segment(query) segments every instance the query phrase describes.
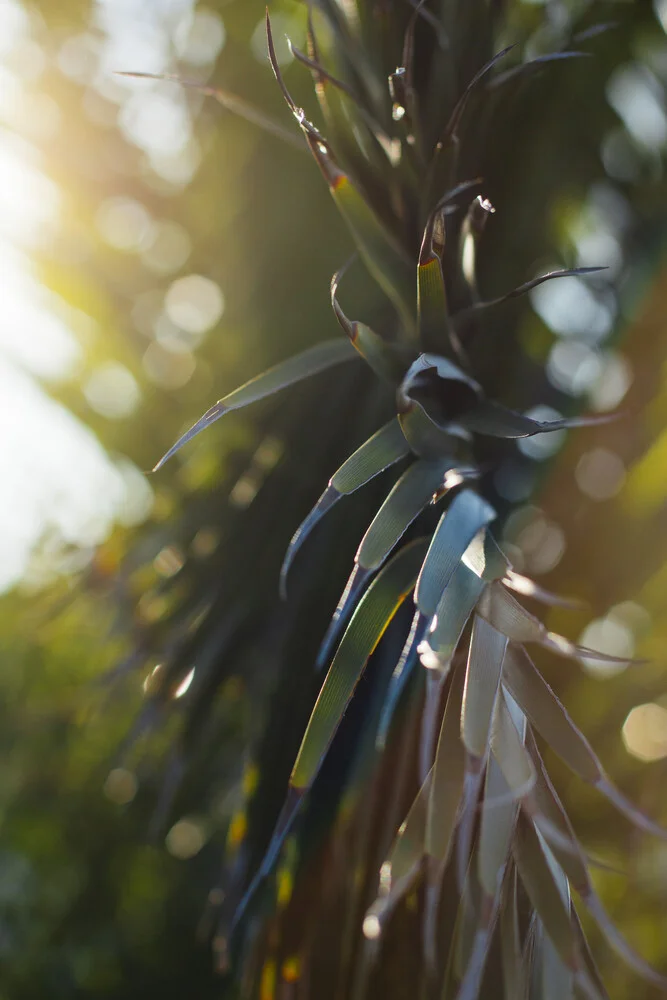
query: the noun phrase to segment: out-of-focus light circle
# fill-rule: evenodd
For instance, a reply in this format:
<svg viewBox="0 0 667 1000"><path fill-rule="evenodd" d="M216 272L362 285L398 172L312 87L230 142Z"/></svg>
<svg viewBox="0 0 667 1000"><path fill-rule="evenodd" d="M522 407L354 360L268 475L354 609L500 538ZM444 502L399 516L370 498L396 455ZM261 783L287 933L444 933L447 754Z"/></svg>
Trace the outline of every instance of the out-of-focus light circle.
<svg viewBox="0 0 667 1000"><path fill-rule="evenodd" d="M624 463L618 455L609 449L598 447L587 452L580 458L575 471L575 477L580 490L594 501L602 501L610 499L617 495L624 485L626 474Z"/></svg>
<svg viewBox="0 0 667 1000"><path fill-rule="evenodd" d="M154 238L155 230L150 214L142 204L135 199L120 196L105 199L98 208L95 219L98 230L105 241L116 249L130 252L140 250L150 244Z"/></svg>
<svg viewBox="0 0 667 1000"><path fill-rule="evenodd" d="M646 632L651 628L652 622L651 616L643 606L634 601L624 601L612 607L608 612L607 617L620 623L631 629L636 636Z"/></svg>
<svg viewBox="0 0 667 1000"><path fill-rule="evenodd" d="M607 274L611 271L615 276L623 265L623 255L620 242L612 232L600 223L580 233L576 238L577 254L577 266L582 267L594 267L603 265L608 269Z"/></svg>
<svg viewBox="0 0 667 1000"><path fill-rule="evenodd" d="M601 364L601 370L596 380L589 389L588 396L591 407L598 412L605 412L614 409L621 403L632 383L633 376L631 367L627 360L620 354L610 351L602 354L600 358Z"/></svg>
<svg viewBox="0 0 667 1000"><path fill-rule="evenodd" d="M187 860L193 857L204 847L207 838L203 823L193 818L183 818L171 827L165 839L167 851L173 856L181 860Z"/></svg>
<svg viewBox="0 0 667 1000"><path fill-rule="evenodd" d="M155 340L167 350L173 353L188 353L198 347L204 334L189 332L178 326L164 313L156 321L153 328Z"/></svg>
<svg viewBox="0 0 667 1000"><path fill-rule="evenodd" d="M561 527L537 507L527 505L515 511L506 521L503 534L504 548L511 559L518 567L536 575L549 572L556 566L563 556L566 546L565 535Z"/></svg>
<svg viewBox="0 0 667 1000"><path fill-rule="evenodd" d="M225 26L220 16L214 11L203 8L199 8L181 20L174 34L174 46L180 59L195 66L206 66L213 62L225 44L226 38Z"/></svg>
<svg viewBox="0 0 667 1000"><path fill-rule="evenodd" d="M48 240L58 216L61 202L60 192L56 184L38 169L36 151L31 145L15 135L5 135L0 146L0 234L7 236L15 244L29 246L39 246Z"/></svg>
<svg viewBox="0 0 667 1000"><path fill-rule="evenodd" d="M149 270L157 274L168 274L178 270L184 265L190 255L192 247L188 232L183 226L176 222L168 220L155 224L153 241L141 254L142 261Z"/></svg>
<svg viewBox="0 0 667 1000"><path fill-rule="evenodd" d="M110 772L104 784L104 794L110 801L117 805L125 805L132 801L136 795L138 788L138 784L135 774L123 768L116 768Z"/></svg>
<svg viewBox="0 0 667 1000"><path fill-rule="evenodd" d="M599 377L602 365L598 353L587 344L577 340L560 340L552 347L546 366L547 374L550 381L554 386L562 391L574 396L580 395L593 385Z"/></svg>
<svg viewBox="0 0 667 1000"><path fill-rule="evenodd" d="M531 299L534 309L550 329L559 335L568 336L577 335L590 342L595 342L607 336L611 329L613 317L608 306L597 299L585 282L577 277L567 277L543 283L531 292Z"/></svg>
<svg viewBox="0 0 667 1000"><path fill-rule="evenodd" d="M582 656L581 661L587 673L599 679L611 677L625 670L635 651L635 642L632 630L625 624L613 616L607 615L606 617L594 620L588 624L579 637L579 644L608 655L627 659L616 663L598 660L591 657Z"/></svg>
<svg viewBox="0 0 667 1000"><path fill-rule="evenodd" d="M600 152L603 165L608 175L616 180L628 183L635 183L641 179L642 171L642 161L635 145L626 131L622 126L609 131L602 142Z"/></svg>
<svg viewBox="0 0 667 1000"><path fill-rule="evenodd" d="M606 90L607 99L622 120L630 135L639 143L649 149L659 149L664 147L667 142L667 117L664 110L662 88L648 68L643 65L635 63L619 67L612 74L608 82Z"/></svg>
<svg viewBox="0 0 667 1000"><path fill-rule="evenodd" d="M166 93L150 91L133 94L126 102L120 112L118 121L121 129L130 142L149 153L159 155L168 155L176 153L186 146L191 137L191 123L186 105L175 97Z"/></svg>
<svg viewBox="0 0 667 1000"><path fill-rule="evenodd" d="M162 152L150 149L147 164L155 177L148 173L146 179L149 184L163 193L171 193L170 188L181 188L189 184L196 172L201 162L201 151L196 141L191 137L184 145L172 152ZM165 184L159 185L159 178L170 187L165 188Z"/></svg>
<svg viewBox="0 0 667 1000"><path fill-rule="evenodd" d="M201 334L213 327L219 321L224 309L224 297L218 285L211 279L198 274L192 274L178 279L171 284L165 297L165 310L172 322L187 332Z"/></svg>
<svg viewBox="0 0 667 1000"><path fill-rule="evenodd" d="M99 414L110 419L122 419L131 415L138 405L140 398L140 391L138 383L130 371L122 364L115 362L108 362L98 367L85 382L83 389L85 397L92 409Z"/></svg>
<svg viewBox="0 0 667 1000"><path fill-rule="evenodd" d="M177 574L182 569L186 559L180 549L173 545L164 547L153 560L153 564L156 571L162 577L169 578Z"/></svg>
<svg viewBox="0 0 667 1000"><path fill-rule="evenodd" d="M566 434L565 430L557 430L550 432L540 433L528 438L517 440L517 446L522 453L533 460L542 461L554 455L560 448L564 442ZM540 421L549 421L561 419L563 415L551 407L540 405L528 411L526 415Z"/></svg>
<svg viewBox="0 0 667 1000"><path fill-rule="evenodd" d="M60 47L56 60L58 68L67 77L79 83L87 83L91 81L98 66L101 44L100 39L89 33L84 33L67 37Z"/></svg>
<svg viewBox="0 0 667 1000"><path fill-rule="evenodd" d="M29 21L27 12L17 0L4 0L0 6L0 57L10 53L22 36L29 32Z"/></svg>
<svg viewBox="0 0 667 1000"><path fill-rule="evenodd" d="M196 362L192 354L187 352L175 353L168 350L158 343L152 343L147 349L142 359L142 363L148 377L154 384L166 389L177 389L183 387L193 375L196 366Z"/></svg>
<svg viewBox="0 0 667 1000"><path fill-rule="evenodd" d="M62 118L61 112L57 102L47 93L25 93L22 98L20 111L22 131L34 139L43 142L52 139L58 132Z"/></svg>
<svg viewBox="0 0 667 1000"><path fill-rule="evenodd" d="M191 554L198 558L205 558L209 556L214 552L218 545L220 540L219 532L213 528L203 528L198 531L193 540L190 547Z"/></svg>
<svg viewBox="0 0 667 1000"><path fill-rule="evenodd" d="M637 706L630 711L622 728L622 737L628 752L633 756L644 762L651 762L667 757L667 709L655 703L646 703Z"/></svg>
<svg viewBox="0 0 667 1000"><path fill-rule="evenodd" d="M162 290L156 289L151 289L136 296L131 309L131 319L136 329L147 337L152 336L154 325L162 311L163 307L164 294Z"/></svg>
<svg viewBox="0 0 667 1000"><path fill-rule="evenodd" d="M133 463L123 456L114 463L121 480L122 490L118 503L117 517L118 523L126 527L132 527L143 523L151 513L155 500L155 494L145 474Z"/></svg>

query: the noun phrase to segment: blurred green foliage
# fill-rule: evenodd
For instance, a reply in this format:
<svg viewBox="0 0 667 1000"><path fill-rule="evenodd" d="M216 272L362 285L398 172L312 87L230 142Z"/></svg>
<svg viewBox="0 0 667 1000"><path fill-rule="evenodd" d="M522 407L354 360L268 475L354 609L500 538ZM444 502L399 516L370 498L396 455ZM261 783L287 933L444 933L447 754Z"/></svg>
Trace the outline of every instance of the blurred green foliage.
<svg viewBox="0 0 667 1000"><path fill-rule="evenodd" d="M63 573L43 590L19 590L1 599L0 730L3 748L0 776L0 998L222 995L224 983L213 972L207 898L218 882L224 842L239 836L244 792L259 779L270 789L265 827L280 807L284 784L314 692L283 688L273 703L279 629L247 642L254 623L273 605L280 559L289 537L354 437L357 444L382 408L372 400L365 414L349 413L361 387L353 376L335 396L327 380L250 414L234 415L154 481L153 511L141 529L119 527L79 573ZM328 299L328 277L350 254L348 238L309 159L190 91L184 93L201 155L199 167L185 183L164 180L116 126L117 106L92 84L63 74L56 57L68 40L98 29L101 5L42 1L37 36L48 58L38 87L58 103L62 125L42 144L47 171L66 195L58 239L36 256L41 277L61 298L97 321L85 344L84 370L51 390L115 452L148 469L185 426L220 395L273 362L336 331ZM572 440L540 470L526 460L520 471L534 491L521 495L565 531L565 555L545 576L546 586L588 599L592 612L554 611L548 626L577 638L591 617L604 618L609 608L631 600L651 617L636 624L637 652L652 662L604 680L539 661L621 786L648 812L664 821L664 759L642 764L626 752L620 729L636 704L664 701L665 419L667 412L664 241L667 210L662 146L645 148L630 136L606 98L605 85L619 67L642 65L664 106L667 44L650 3L595 4L595 19L618 18L622 27L600 38L587 65L563 72L559 88L537 87L521 114L542 127L524 160L512 156L516 133L488 154L490 169L501 181L491 195L500 218L516 187L527 192L519 215L490 230L481 269L488 296L503 292L555 254L576 262L577 241L604 182L616 197L600 203L624 217L618 232L623 261L604 293L614 296L614 348L626 356L635 377L625 402L630 419ZM242 664L208 695L212 715L190 719L167 715L152 737L140 708L145 675L131 672L133 651L165 648L159 622L182 600L225 608L238 585L245 647ZM641 951L663 970L667 852L624 827L603 802L553 766L585 845L630 875L597 872L598 884L615 919ZM165 374L151 381L145 361L169 282L192 273L219 283L226 301L223 316L195 352L191 377L181 380L187 352L158 354ZM223 19L227 39L207 81L242 95L290 127L288 115L268 68L253 55L251 41L264 12L257 0L206 4ZM169 275L144 267L137 255L112 248L99 234L98 206L121 195L143 204L154 219L177 223L188 237L192 253ZM308 613L301 657L313 650L337 593L364 509L351 506L307 560L332 567L318 594L300 593L297 606ZM111 358L127 366L142 387L140 408L112 421L91 408L82 390L86 375ZM513 368L501 336L486 354L488 375L506 395L531 406L556 390L527 367ZM598 502L579 488L581 459L594 448L608 449L622 458L626 483L616 495ZM540 363L551 350L554 336L536 313L520 305L499 319ZM596 954L617 998L655 996L600 945ZM254 775L247 756L274 724L285 755L270 774ZM192 858L179 857L165 836L183 816L206 843ZM188 750L187 778L165 812L163 779L183 766L172 746ZM285 72L296 98L312 110L308 75L292 63ZM272 5L299 38L304 6L286 0ZM298 402L324 412L313 428L299 426ZM252 524L260 562L233 541ZM541 5L516 4L516 19L537 25ZM237 566L239 580L219 580L218 546L227 546L225 569ZM282 428L291 427L296 450L281 461ZM122 683L111 683L108 674L126 662ZM199 68L171 66L185 77L202 76ZM139 779L136 797L127 790L127 775ZM293 731L279 730L289 716Z"/></svg>

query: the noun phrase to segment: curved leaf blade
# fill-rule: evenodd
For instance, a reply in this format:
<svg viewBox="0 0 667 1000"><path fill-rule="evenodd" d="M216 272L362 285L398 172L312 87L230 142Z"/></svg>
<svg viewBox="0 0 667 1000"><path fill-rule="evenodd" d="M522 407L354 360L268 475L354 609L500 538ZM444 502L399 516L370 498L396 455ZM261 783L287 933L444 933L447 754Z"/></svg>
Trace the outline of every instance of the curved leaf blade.
<svg viewBox="0 0 667 1000"><path fill-rule="evenodd" d="M433 617L441 597L463 555L478 532L497 517L495 510L474 491L466 489L457 494L447 510L442 516L433 537L417 583L415 598L420 611L429 618Z"/></svg>
<svg viewBox="0 0 667 1000"><path fill-rule="evenodd" d="M575 774L598 789L606 797L637 827L662 839L667 839L667 830L652 820L638 809L613 785L587 739L574 723L563 705L522 648L510 644L505 661L504 680L511 694L531 722L553 750Z"/></svg>
<svg viewBox="0 0 667 1000"><path fill-rule="evenodd" d="M604 414L595 416L564 418L548 421L540 421L507 408L490 400L482 400L473 409L461 416L459 423L472 432L487 436L511 439L517 439L560 430L580 428L603 425L618 419L618 414Z"/></svg>
<svg viewBox="0 0 667 1000"><path fill-rule="evenodd" d="M508 638L476 614L474 620L466 673L461 712L461 739L468 754L481 761L486 755L490 737L492 720L508 643Z"/></svg>
<svg viewBox="0 0 667 1000"><path fill-rule="evenodd" d="M456 315L457 322L465 322L469 317L482 311L497 306L525 294L544 283L556 279L570 277L577 277L600 272L608 268L599 267L586 267L563 269L548 272L526 282L507 293L491 300L487 300L476 303L468 309L463 310Z"/></svg>
<svg viewBox="0 0 667 1000"><path fill-rule="evenodd" d="M460 726L462 742L466 752L463 807L457 846L457 868L459 884L463 885L471 849L475 811L491 737L492 723L508 642L507 638L491 626L482 618L476 615L473 624L462 702Z"/></svg>
<svg viewBox="0 0 667 1000"><path fill-rule="evenodd" d="M352 234L361 256L369 272L394 305L401 316L407 331L414 330L415 320L410 303L408 279L409 271L398 243L381 222L352 181L339 167L329 144L295 103L285 85L276 55L268 9L266 15L266 27L269 61L286 101L302 130L312 154L324 177L335 203Z"/></svg>
<svg viewBox="0 0 667 1000"><path fill-rule="evenodd" d="M301 524L293 536L288 547L281 570L280 578L281 594L285 594L287 577L296 554L315 526L342 496L354 492L391 466L409 455L410 448L402 432L398 419L394 418L380 429L351 455L332 476L326 489L315 506Z"/></svg>
<svg viewBox="0 0 667 1000"><path fill-rule="evenodd" d="M258 401L311 376L326 370L338 364L354 359L357 355L349 341L341 339L331 339L316 345L278 364L252 379L215 403L165 454L154 467L153 472L157 471L177 452L203 430L209 427L226 413Z"/></svg>
<svg viewBox="0 0 667 1000"><path fill-rule="evenodd" d="M444 866L449 855L463 789L464 757L460 736L460 717L464 675L462 670L457 670L453 676L439 735L433 768L426 820L425 849L429 856Z"/></svg>
<svg viewBox="0 0 667 1000"><path fill-rule="evenodd" d="M364 570L373 571L381 565L408 528L424 509L431 504L442 489L446 473L452 469L455 463L453 458L447 458L437 461L419 460L411 465L398 480L379 509L360 543L355 560Z"/></svg>
<svg viewBox="0 0 667 1000"><path fill-rule="evenodd" d="M399 659L392 675L378 727L376 745L378 750L384 750L389 730L396 708L418 658L418 649L423 637L427 622L417 609L414 615L410 630Z"/></svg>
<svg viewBox="0 0 667 1000"><path fill-rule="evenodd" d="M355 349L379 378L393 387L399 384L404 372L404 365L389 345L365 323L350 320L343 311L337 295L338 287L344 269L333 275L330 288L332 306L338 322Z"/></svg>
<svg viewBox="0 0 667 1000"><path fill-rule="evenodd" d="M425 542L418 540L400 551L377 576L360 602L345 633L329 670L307 727L290 780L292 788L306 790L314 779L369 658L382 637L397 609L412 589L424 555Z"/></svg>
<svg viewBox="0 0 667 1000"><path fill-rule="evenodd" d="M565 966L574 972L579 966L577 943L574 935L570 917L569 907L563 899L561 888L544 853L538 834L528 819L520 813L517 824L517 834L513 843L513 852L519 875L534 908L544 925L545 929Z"/></svg>
<svg viewBox="0 0 667 1000"><path fill-rule="evenodd" d="M430 648L443 666L449 662L457 647L464 629L486 585L480 578L461 561L456 568L438 604L433 625L427 639Z"/></svg>

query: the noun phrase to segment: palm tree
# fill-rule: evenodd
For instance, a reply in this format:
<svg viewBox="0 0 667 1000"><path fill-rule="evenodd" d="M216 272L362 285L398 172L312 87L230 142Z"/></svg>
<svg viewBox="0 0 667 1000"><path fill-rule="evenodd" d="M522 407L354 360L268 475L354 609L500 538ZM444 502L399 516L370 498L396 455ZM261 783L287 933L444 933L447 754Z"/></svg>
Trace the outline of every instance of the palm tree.
<svg viewBox="0 0 667 1000"><path fill-rule="evenodd" d="M140 657L160 652L140 730L191 683L168 766L158 825L184 790L186 775L234 774L239 745L245 745L244 798L229 822L221 881L214 893L214 950L235 995L313 997L420 996L606 997L572 894L637 971L662 988L667 985L618 935L594 890L589 864L545 764L538 738L644 831L666 834L618 791L529 653L533 646L573 660L606 658L549 631L521 599L556 605L561 600L515 570L497 540L496 526L507 505L494 490L492 472L516 439L599 423L608 416L537 419L525 412L551 392L540 364L524 353L520 336L521 296L543 283L599 270L558 266L534 273L534 261L554 256L549 217L557 192L593 179L602 123L599 79L587 87L586 55L595 47L611 65L619 52L605 47L591 8L575 17L556 4L537 10L498 1L321 0L308 6L308 50L293 55L313 79L324 122L321 131L294 101L281 73L267 14L268 56L289 109L349 230L353 257L331 280L331 303L342 332L275 366L217 402L162 458L155 470L224 414L314 377L258 418L261 442L246 467L233 469L182 528L187 542L217 515L220 493L237 498L221 524L220 542L181 572L169 615L143 636ZM240 677L261 712L237 731L229 694ZM547 131L542 122L570 93L581 101L572 128L561 112ZM571 135L590 109L593 128L573 145ZM229 738L223 758L213 753L221 725ZM250 113L229 94L216 95L233 110Z"/></svg>

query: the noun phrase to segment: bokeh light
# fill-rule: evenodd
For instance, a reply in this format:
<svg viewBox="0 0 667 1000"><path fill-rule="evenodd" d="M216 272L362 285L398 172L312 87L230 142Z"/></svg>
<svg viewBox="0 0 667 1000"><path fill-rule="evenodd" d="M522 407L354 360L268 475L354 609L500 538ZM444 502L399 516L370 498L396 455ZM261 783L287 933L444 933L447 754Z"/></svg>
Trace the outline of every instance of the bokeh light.
<svg viewBox="0 0 667 1000"><path fill-rule="evenodd" d="M626 748L631 755L644 762L650 762L660 760L667 757L667 709L657 703L647 703L635 706L629 713L622 727L622 735Z"/></svg>

